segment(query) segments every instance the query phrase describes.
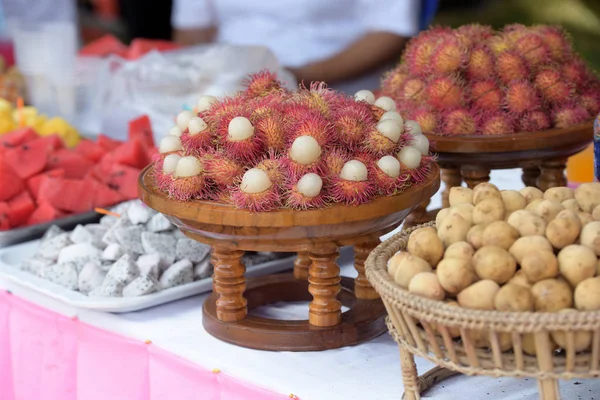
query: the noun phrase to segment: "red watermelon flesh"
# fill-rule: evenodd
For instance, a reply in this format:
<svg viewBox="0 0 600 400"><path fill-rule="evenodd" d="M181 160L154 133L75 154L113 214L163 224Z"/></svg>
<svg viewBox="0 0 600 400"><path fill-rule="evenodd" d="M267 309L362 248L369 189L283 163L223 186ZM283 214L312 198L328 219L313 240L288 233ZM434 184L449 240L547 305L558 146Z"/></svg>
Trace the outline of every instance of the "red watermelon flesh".
<svg viewBox="0 0 600 400"><path fill-rule="evenodd" d="M23 192L12 199L8 203L8 209L9 207L8 215L11 227L17 227L25 223L36 208L35 204L33 200L27 191L23 191Z"/></svg>
<svg viewBox="0 0 600 400"><path fill-rule="evenodd" d="M34 198L38 197L39 188L43 180L47 178L60 178L64 177L64 169L53 169L55 170L50 170L37 175L30 178L26 181L27 187L29 191Z"/></svg>
<svg viewBox="0 0 600 400"><path fill-rule="evenodd" d="M38 142L37 141L46 143L48 150L51 152L61 149L65 148L63 140L56 134L51 134L53 135L50 135L38 138L34 141Z"/></svg>
<svg viewBox="0 0 600 400"><path fill-rule="evenodd" d="M118 192L99 182L96 185L96 191L94 207L106 207L114 205L119 203L125 200L123 196Z"/></svg>
<svg viewBox="0 0 600 400"><path fill-rule="evenodd" d="M3 162L0 162L0 201L8 200L15 196L24 190L24 184L22 180L13 170L10 166Z"/></svg>
<svg viewBox="0 0 600 400"><path fill-rule="evenodd" d="M138 177L140 173L139 169L134 168L122 165L113 165L109 174L105 177L108 187L119 192L125 199L133 199L138 197L137 185Z"/></svg>
<svg viewBox="0 0 600 400"><path fill-rule="evenodd" d="M4 134L0 136L0 146L9 148L17 146L38 138L38 136L34 130L28 127L20 129Z"/></svg>
<svg viewBox="0 0 600 400"><path fill-rule="evenodd" d="M49 156L47 166L48 169L57 169L59 168L64 170L64 177L72 179L82 179L93 166L93 162L70 150L66 149L60 149Z"/></svg>
<svg viewBox="0 0 600 400"><path fill-rule="evenodd" d="M4 160L10 165L19 167L13 168L16 174L22 179L26 179L35 175L43 171L46 165L48 154L52 151L51 143L45 140L35 140L6 151L3 155Z"/></svg>
<svg viewBox="0 0 600 400"><path fill-rule="evenodd" d="M11 227L9 217L9 211L8 204L4 202L0 202L0 231L5 231L10 229Z"/></svg>
<svg viewBox="0 0 600 400"><path fill-rule="evenodd" d="M41 203L33 213L27 220L26 225L32 225L39 224L55 220L65 215L65 214L53 207L47 203Z"/></svg>
<svg viewBox="0 0 600 400"><path fill-rule="evenodd" d="M139 140L133 139L120 145L113 153L114 159L116 163L141 169L147 166L151 162L144 146Z"/></svg>
<svg viewBox="0 0 600 400"><path fill-rule="evenodd" d="M121 145L123 143L120 141L118 141L102 134L99 134L97 138L97 143L107 151L112 151Z"/></svg>
<svg viewBox="0 0 600 400"><path fill-rule="evenodd" d="M146 149L150 149L155 148L155 144L150 119L146 114L140 117L129 122L128 137L130 141L136 139L142 143Z"/></svg>
<svg viewBox="0 0 600 400"><path fill-rule="evenodd" d="M106 154L106 150L101 146L99 144L89 140L81 140L79 144L76 147L74 151L91 161L96 162L100 161L105 154Z"/></svg>
<svg viewBox="0 0 600 400"><path fill-rule="evenodd" d="M89 181L60 178L49 178L42 181L39 189L38 202L46 202L55 208L64 211L76 213L81 213L91 211L94 205L95 189L95 181Z"/></svg>

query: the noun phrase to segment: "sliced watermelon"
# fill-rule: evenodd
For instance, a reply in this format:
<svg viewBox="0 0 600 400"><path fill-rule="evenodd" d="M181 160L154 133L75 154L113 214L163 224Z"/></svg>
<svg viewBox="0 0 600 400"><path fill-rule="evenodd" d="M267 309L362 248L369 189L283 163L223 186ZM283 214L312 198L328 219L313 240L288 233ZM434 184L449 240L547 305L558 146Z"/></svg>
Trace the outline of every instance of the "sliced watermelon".
<svg viewBox="0 0 600 400"><path fill-rule="evenodd" d="M4 201L8 200L22 192L25 188L24 184L22 180L7 163L4 163L0 158L0 201Z"/></svg>
<svg viewBox="0 0 600 400"><path fill-rule="evenodd" d="M141 169L147 166L151 161L143 144L137 139L133 139L124 143L114 150L113 156L116 163Z"/></svg>
<svg viewBox="0 0 600 400"><path fill-rule="evenodd" d="M38 199L39 202L46 202L58 210L76 213L86 212L92 210L94 204L95 190L95 181L89 181L61 178L48 178L43 180L39 188Z"/></svg>
<svg viewBox="0 0 600 400"><path fill-rule="evenodd" d="M79 54L83 56L91 56L102 57L107 56L113 54L127 54L127 47L122 43L115 37L113 35L107 34L96 40L86 45L80 49Z"/></svg>
<svg viewBox="0 0 600 400"><path fill-rule="evenodd" d="M129 126L128 135L129 140L137 139L144 145L146 149L151 149L155 148L155 144L150 119L146 114L140 117L129 122Z"/></svg>
<svg viewBox="0 0 600 400"><path fill-rule="evenodd" d="M138 198L137 181L141 170L138 169L122 165L113 165L109 173L103 178L108 187L119 192L126 200Z"/></svg>
<svg viewBox="0 0 600 400"><path fill-rule="evenodd" d="M0 231L5 231L10 229L11 228L9 216L9 209L8 204L4 202L0 202Z"/></svg>
<svg viewBox="0 0 600 400"><path fill-rule="evenodd" d="M66 146L63 140L56 134L51 134L53 135L48 135L37 139L34 141L38 141L46 143L48 150L48 151L52 152L57 150L62 149Z"/></svg>
<svg viewBox="0 0 600 400"><path fill-rule="evenodd" d="M114 205L120 203L126 199L118 192L101 183L98 182L95 189L96 191L94 207L106 207Z"/></svg>
<svg viewBox="0 0 600 400"><path fill-rule="evenodd" d="M9 148L11 147L15 147L35 139L39 137L38 136L35 131L30 127L20 129L4 134L0 136L0 146Z"/></svg>
<svg viewBox="0 0 600 400"><path fill-rule="evenodd" d="M36 198L38 197L39 188L43 180L47 178L60 178L64 177L64 169L54 169L42 173L37 175L30 178L26 181L27 188L33 197Z"/></svg>
<svg viewBox="0 0 600 400"><path fill-rule="evenodd" d="M102 159L102 158L106 153L106 149L105 149L97 143L90 140L85 139L81 140L74 150L79 154L84 157L91 161L96 162Z"/></svg>
<svg viewBox="0 0 600 400"><path fill-rule="evenodd" d="M64 169L64 178L77 179L82 179L93 166L93 162L70 150L66 149L61 149L49 155L47 166L48 169Z"/></svg>
<svg viewBox="0 0 600 400"><path fill-rule="evenodd" d="M6 151L3 155L4 160L10 165L19 167L13 169L21 179L26 179L39 173L45 169L47 161L47 154L53 150L53 144L45 138L40 138Z"/></svg>
<svg viewBox="0 0 600 400"><path fill-rule="evenodd" d="M137 59L149 52L153 50L156 50L160 52L175 50L181 47L177 44L169 41L159 40L151 40L147 39L137 38L132 41L129 47L128 59L133 60Z"/></svg>
<svg viewBox="0 0 600 400"><path fill-rule="evenodd" d="M28 219L35 210L36 208L35 204L33 200L27 191L23 191L22 193L18 195L11 199L8 203L8 209L9 207L8 215L11 227L17 227L23 225Z"/></svg>
<svg viewBox="0 0 600 400"><path fill-rule="evenodd" d="M39 224L52 221L62 217L66 214L58 210L51 205L47 203L40 203L37 208L31 215L27 220L26 225L32 225Z"/></svg>
<svg viewBox="0 0 600 400"><path fill-rule="evenodd" d="M111 138L102 134L99 134L97 138L97 143L107 151L112 151L118 147L122 144L122 142Z"/></svg>

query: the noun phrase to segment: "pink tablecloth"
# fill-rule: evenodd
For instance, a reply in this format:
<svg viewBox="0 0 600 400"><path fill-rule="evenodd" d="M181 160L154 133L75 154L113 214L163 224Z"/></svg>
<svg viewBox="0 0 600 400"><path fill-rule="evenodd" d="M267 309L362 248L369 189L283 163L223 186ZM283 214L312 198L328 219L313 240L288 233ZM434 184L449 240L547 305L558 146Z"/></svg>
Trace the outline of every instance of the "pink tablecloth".
<svg viewBox="0 0 600 400"><path fill-rule="evenodd" d="M52 312L3 291L0 294L0 400L221 400L281 400L290 397L268 391L240 381L221 373L209 370L172 355L149 343L137 342Z"/></svg>

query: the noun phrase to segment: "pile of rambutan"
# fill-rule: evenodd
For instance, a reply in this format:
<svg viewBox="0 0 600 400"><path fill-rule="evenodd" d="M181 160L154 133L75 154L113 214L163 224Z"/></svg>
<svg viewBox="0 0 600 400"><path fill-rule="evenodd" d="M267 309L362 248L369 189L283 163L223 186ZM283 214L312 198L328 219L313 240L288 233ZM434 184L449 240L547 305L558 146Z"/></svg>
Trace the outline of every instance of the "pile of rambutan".
<svg viewBox="0 0 600 400"><path fill-rule="evenodd" d="M418 122L424 133L442 135L495 135L539 131L551 128L566 128L591 120L600 110L600 82L581 57L575 52L567 35L561 28L552 26L526 26L517 24L509 25L496 32L491 27L474 24L454 29L437 27L423 32L409 42L399 65L384 76L381 93L394 99L407 117Z"/></svg>
<svg viewBox="0 0 600 400"><path fill-rule="evenodd" d="M375 98L373 92L362 90L352 97L330 90L321 82L314 83L308 88L302 86L296 91L286 90L273 73L265 71L250 76L246 83L246 89L233 96L219 99L203 95L194 111L182 111L176 118L176 124L160 142L159 153L154 164L155 185L171 198L181 201L201 199L227 204L255 212L261 212L287 208L296 210L319 209L338 203L353 205L363 204L379 196L390 196L401 192L412 185L422 183L430 172L434 158L430 153L430 145L417 122L404 119L397 110L394 100L388 97Z"/></svg>

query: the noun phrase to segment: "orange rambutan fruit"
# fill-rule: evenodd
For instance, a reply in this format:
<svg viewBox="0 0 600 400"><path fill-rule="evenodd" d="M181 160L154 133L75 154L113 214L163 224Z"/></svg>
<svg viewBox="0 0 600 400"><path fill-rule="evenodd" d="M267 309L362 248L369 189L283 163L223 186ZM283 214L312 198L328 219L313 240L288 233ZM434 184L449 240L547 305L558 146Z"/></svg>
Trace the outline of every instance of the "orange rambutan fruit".
<svg viewBox="0 0 600 400"><path fill-rule="evenodd" d="M552 115L553 122L555 127L560 128L566 128L570 127L575 126L589 120L591 117L587 110L581 105L573 103L567 103L569 104L564 104L554 109Z"/></svg>
<svg viewBox="0 0 600 400"><path fill-rule="evenodd" d="M527 112L519 118L518 125L518 131L525 132L534 132L541 131L547 129L551 127L551 121L549 117L544 111L539 110L537 111Z"/></svg>
<svg viewBox="0 0 600 400"><path fill-rule="evenodd" d="M450 74L456 72L464 66L467 60L467 50L456 37L449 37L442 40L437 46L431 59L430 71L435 74Z"/></svg>
<svg viewBox="0 0 600 400"><path fill-rule="evenodd" d="M566 81L558 69L551 67L547 67L538 72L534 79L534 86L542 93L543 99L552 104L559 104L568 101L572 98L573 93L573 89Z"/></svg>
<svg viewBox="0 0 600 400"><path fill-rule="evenodd" d="M568 57L571 57L573 52L572 45L565 31L559 26L550 26L542 25L531 28L535 32L537 32L549 51L552 59L556 61L561 61Z"/></svg>
<svg viewBox="0 0 600 400"><path fill-rule="evenodd" d="M519 81L512 81L507 87L505 93L504 105L507 110L513 113L523 113L529 111L534 111L541 107L541 100L539 94L532 84L524 80Z"/></svg>
<svg viewBox="0 0 600 400"><path fill-rule="evenodd" d="M477 129L477 125L474 116L466 109L460 108L449 111L444 114L443 123L441 127L441 133L445 135L474 135Z"/></svg>
<svg viewBox="0 0 600 400"><path fill-rule="evenodd" d="M491 113L486 113L479 116L478 131L485 135L503 135L515 133L515 121L508 114L500 112L489 112Z"/></svg>
<svg viewBox="0 0 600 400"><path fill-rule="evenodd" d="M534 68L547 62L551 53L540 36L534 32L530 32L520 38L515 43L515 49L527 62L530 68Z"/></svg>
<svg viewBox="0 0 600 400"><path fill-rule="evenodd" d="M283 85L277 78L277 74L268 70L263 70L263 71L253 74L243 81L243 85L247 88L244 91L244 95L249 98L262 97L266 96L274 92L283 91Z"/></svg>
<svg viewBox="0 0 600 400"><path fill-rule="evenodd" d="M407 101L414 101L419 102L424 98L426 85L422 79L415 77L406 80L403 87L401 91L400 99Z"/></svg>
<svg viewBox="0 0 600 400"><path fill-rule="evenodd" d="M459 106L465 104L464 83L456 76L451 75L437 77L430 81L426 89L427 93L427 103L433 107L442 109Z"/></svg>
<svg viewBox="0 0 600 400"><path fill-rule="evenodd" d="M473 82L470 89L471 95L471 103L473 107L478 110L490 111L499 110L502 105L502 99L503 95L496 82L492 80L482 80L484 81Z"/></svg>
<svg viewBox="0 0 600 400"><path fill-rule="evenodd" d="M529 70L523 57L514 51L506 51L497 55L495 62L495 70L501 81L506 84L514 80L518 80L527 79L529 76Z"/></svg>
<svg viewBox="0 0 600 400"><path fill-rule="evenodd" d="M466 65L466 70L465 72L468 78L476 80L489 79L491 71L494 71L494 57L488 48L484 46L477 46L471 50L469 59Z"/></svg>
<svg viewBox="0 0 600 400"><path fill-rule="evenodd" d="M434 134L438 131L440 123L440 118L438 112L429 107L422 106L416 108L410 112L410 118L418 123L421 128L423 134Z"/></svg>
<svg viewBox="0 0 600 400"><path fill-rule="evenodd" d="M475 44L483 42L494 35L494 31L491 26L476 24L465 24L454 30L456 36L461 43L467 48L472 48Z"/></svg>

